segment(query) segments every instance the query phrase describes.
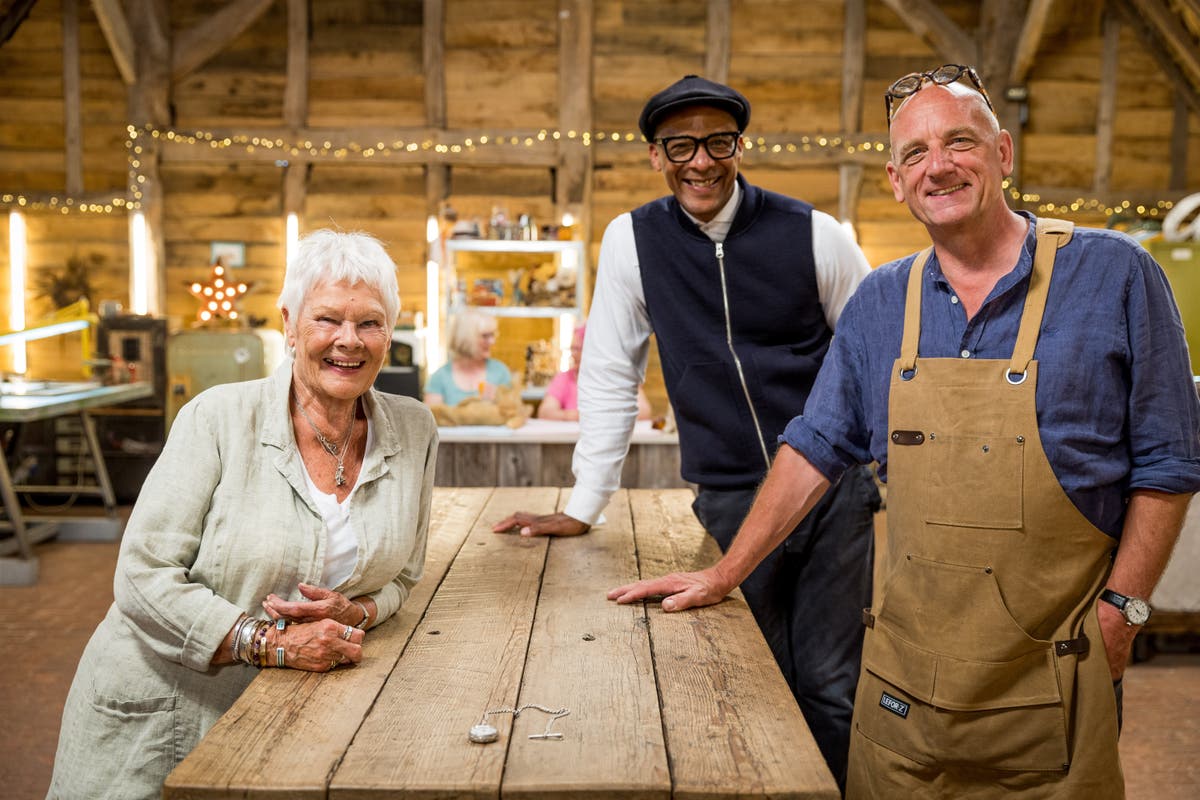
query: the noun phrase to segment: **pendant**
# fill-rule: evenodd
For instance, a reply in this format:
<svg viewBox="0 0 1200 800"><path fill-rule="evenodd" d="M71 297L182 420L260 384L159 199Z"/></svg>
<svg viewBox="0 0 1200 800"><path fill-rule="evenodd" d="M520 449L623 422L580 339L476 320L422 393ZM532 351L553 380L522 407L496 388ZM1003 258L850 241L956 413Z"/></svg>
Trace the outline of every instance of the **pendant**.
<svg viewBox="0 0 1200 800"><path fill-rule="evenodd" d="M498 729L491 725L486 723L481 723L472 727L469 732L469 741L476 743L490 743L498 740Z"/></svg>
<svg viewBox="0 0 1200 800"><path fill-rule="evenodd" d="M345 485L347 481L344 475L344 469L343 464L339 462L336 469L335 476L335 482L338 487L341 487Z"/></svg>

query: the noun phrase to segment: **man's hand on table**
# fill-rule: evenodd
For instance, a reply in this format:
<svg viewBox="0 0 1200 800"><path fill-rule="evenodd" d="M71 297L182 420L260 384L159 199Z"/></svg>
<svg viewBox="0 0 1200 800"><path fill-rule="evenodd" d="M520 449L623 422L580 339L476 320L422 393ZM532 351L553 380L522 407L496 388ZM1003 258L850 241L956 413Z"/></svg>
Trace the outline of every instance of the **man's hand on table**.
<svg viewBox="0 0 1200 800"><path fill-rule="evenodd" d="M525 512L516 512L493 526L493 531L498 533L517 532L522 536L538 536L542 535L561 536L571 536L585 533L590 530L590 525L562 513L536 515Z"/></svg>
<svg viewBox="0 0 1200 800"><path fill-rule="evenodd" d="M715 566L698 572L674 573L658 578L643 580L612 589L607 594L607 599L623 604L661 596L661 605L664 611L669 612L719 603L733 589L721 577Z"/></svg>

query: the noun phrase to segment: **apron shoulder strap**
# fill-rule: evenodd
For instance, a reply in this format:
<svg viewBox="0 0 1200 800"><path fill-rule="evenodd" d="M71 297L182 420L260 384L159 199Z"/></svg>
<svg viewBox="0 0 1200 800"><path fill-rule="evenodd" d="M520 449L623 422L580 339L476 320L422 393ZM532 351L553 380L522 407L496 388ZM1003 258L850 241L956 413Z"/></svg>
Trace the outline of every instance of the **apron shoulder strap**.
<svg viewBox="0 0 1200 800"><path fill-rule="evenodd" d="M900 358L900 369L904 372L911 372L915 367L918 352L920 333L920 310L924 267L933 251L932 246L917 254L911 266L907 289L904 327Z"/></svg>
<svg viewBox="0 0 1200 800"><path fill-rule="evenodd" d="M1038 218L1035 231L1036 239L1034 262L1017 339L1008 372L1010 382L1021 382L1034 353L1044 313L1056 251L1067 244L1073 236L1074 222L1050 218Z"/></svg>

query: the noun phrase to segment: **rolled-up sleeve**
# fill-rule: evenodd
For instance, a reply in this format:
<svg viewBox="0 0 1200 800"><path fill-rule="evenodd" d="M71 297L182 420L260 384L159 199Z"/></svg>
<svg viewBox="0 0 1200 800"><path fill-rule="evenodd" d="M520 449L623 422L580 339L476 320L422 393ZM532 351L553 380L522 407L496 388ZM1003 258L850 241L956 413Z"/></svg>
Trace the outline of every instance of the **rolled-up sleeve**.
<svg viewBox="0 0 1200 800"><path fill-rule="evenodd" d="M1138 267L1131 271L1126 303L1130 354L1130 390L1128 404L1129 441L1131 462L1129 484L1131 489L1149 489L1175 494L1200 492L1200 402L1197 398L1181 316L1162 268L1142 248L1133 248Z"/></svg>
<svg viewBox="0 0 1200 800"><path fill-rule="evenodd" d="M857 293L846 307L802 414L792 419L778 439L801 453L831 482L836 481L851 465L871 463L869 411L867 404L871 397L867 386L868 374L863 341L858 325L859 311L862 307L861 297Z"/></svg>

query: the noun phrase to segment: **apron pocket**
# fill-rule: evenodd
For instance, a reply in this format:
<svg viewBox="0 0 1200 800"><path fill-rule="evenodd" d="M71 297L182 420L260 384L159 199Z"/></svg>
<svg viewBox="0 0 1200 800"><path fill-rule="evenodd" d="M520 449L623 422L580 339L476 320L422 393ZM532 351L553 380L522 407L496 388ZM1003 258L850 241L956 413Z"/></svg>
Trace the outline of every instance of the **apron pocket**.
<svg viewBox="0 0 1200 800"><path fill-rule="evenodd" d="M914 761L931 766L965 766L1006 771L1063 771L1069 762L1064 712L1062 704L1001 706L994 708L966 711L943 708L927 701L882 677L871 667L865 665L859 685L860 706L855 713L857 732L875 743ZM994 703L1005 703L1004 698L993 698Z"/></svg>
<svg viewBox="0 0 1200 800"><path fill-rule="evenodd" d="M1069 760L1066 708L1052 642L1033 638L1015 621L1004 602L995 576L989 567L949 564L909 555L900 560L886 588L873 629L868 631L864 645L862 686L856 724L861 733L882 746L924 764L968 764L1002 770L1062 770Z"/></svg>
<svg viewBox="0 0 1200 800"><path fill-rule="evenodd" d="M925 461L921 474L925 489L922 495L926 504L925 519L929 523L965 527L998 529L1021 529L1023 522L1023 445L1015 437L942 435L933 430L920 448Z"/></svg>

